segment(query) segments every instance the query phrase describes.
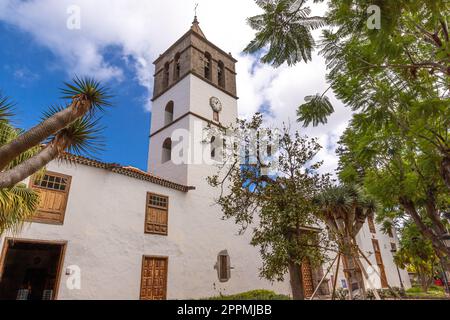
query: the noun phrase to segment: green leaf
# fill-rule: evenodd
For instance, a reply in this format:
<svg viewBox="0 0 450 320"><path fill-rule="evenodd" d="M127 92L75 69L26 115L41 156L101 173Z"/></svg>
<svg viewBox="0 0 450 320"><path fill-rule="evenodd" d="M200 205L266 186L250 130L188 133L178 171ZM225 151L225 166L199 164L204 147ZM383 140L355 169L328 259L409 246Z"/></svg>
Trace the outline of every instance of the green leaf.
<svg viewBox="0 0 450 320"><path fill-rule="evenodd" d="M297 121L303 123L303 127L307 127L312 123L314 127L320 124L326 124L330 115L335 111L328 97L318 94L314 96L309 96L305 97L306 103L300 106L297 112L298 117Z"/></svg>

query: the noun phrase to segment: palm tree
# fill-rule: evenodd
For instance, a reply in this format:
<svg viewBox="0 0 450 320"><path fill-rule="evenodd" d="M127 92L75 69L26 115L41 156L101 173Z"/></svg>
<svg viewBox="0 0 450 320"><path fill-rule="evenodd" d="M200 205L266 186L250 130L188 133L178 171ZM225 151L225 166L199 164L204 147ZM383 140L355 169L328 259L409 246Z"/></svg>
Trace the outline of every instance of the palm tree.
<svg viewBox="0 0 450 320"><path fill-rule="evenodd" d="M53 125L58 127L61 119L67 119L67 112L74 106L74 102L67 108L59 106L50 108L44 115L41 124L28 132L24 132L13 127L9 121L13 114L12 110L13 104L6 98L0 97L0 149L9 150L3 146L17 145L23 151L7 163L0 174L0 235L6 231L19 232L25 220L30 219L38 207L39 201L39 195L33 190L28 188L21 181L32 175L43 176L46 165L51 161L58 158L61 154L67 151L76 154L90 155L100 150L102 146L100 135L101 128L98 124L99 120L93 116L94 109L99 109L104 105L109 105L106 101L103 89L96 93L92 88L99 88L96 82L89 80L76 80L78 86L71 86L63 91L73 97L75 92L78 96L74 100L84 101L84 97L81 91L89 93L88 103L96 107L92 108L82 116L77 118L66 126L47 137L35 145L29 144L27 148L17 143L25 136L30 137L24 141L33 142L38 141L32 133L33 131L38 133L54 131L54 128L48 129Z"/></svg>
<svg viewBox="0 0 450 320"><path fill-rule="evenodd" d="M265 55L260 60L264 63L269 63L276 67L281 65L286 62L289 65L293 65L303 60L306 62L310 61L312 52L315 46L315 41L310 31L317 29L325 25L325 18L316 16L310 16L312 10L308 7L304 7L306 0L256 0L257 5L263 9L265 13L248 18L248 23L256 32L255 37L243 51L252 55L261 51L265 51Z"/></svg>
<svg viewBox="0 0 450 320"><path fill-rule="evenodd" d="M365 297L365 288L360 268L362 266L359 259L359 254L360 250L356 241L356 237L368 217L374 215L376 208L375 203L370 199L364 196L360 190L353 186L334 186L323 191L315 200L320 209L320 216L330 231L335 237L339 247L340 253L344 256L344 260L346 265L345 275L348 283L350 300L353 298L352 288L352 284L357 282L362 296Z"/></svg>
<svg viewBox="0 0 450 320"><path fill-rule="evenodd" d="M72 99L71 104L65 108L61 107L52 108L40 124L29 130L20 134L14 139L0 146L0 188L10 188L42 168L51 161L55 159L66 150L71 149L76 153L88 151L95 151L99 146L98 141L95 141L99 132L98 121L94 119L95 113L105 107L111 105L108 100L110 97L107 92L97 81L88 78L84 79L74 78L74 84L66 84L66 88L62 90L66 98ZM46 141L49 142L37 154L16 166L12 165L13 161L31 149L39 146Z"/></svg>
<svg viewBox="0 0 450 320"><path fill-rule="evenodd" d="M50 162L56 159L67 151L70 153L80 155L91 155L101 150L103 144L101 140L100 133L102 129L99 125L99 119L94 119L90 115L77 119L65 128L61 130L55 135L49 138L47 143L41 147L38 153L13 167L0 175L0 189L16 184L37 172L43 168ZM45 115L49 118L65 109L62 107L54 107Z"/></svg>
<svg viewBox="0 0 450 320"><path fill-rule="evenodd" d="M311 32L328 24L324 17L314 16L310 16L311 12L310 8L304 6L306 0L256 0L256 3L264 10L263 14L258 15L248 18L248 23L256 32L255 37L244 50L245 53L252 54L259 54L259 52L265 52L261 59L261 62L271 64L276 68L286 63L290 66L302 61L307 62L311 60L312 53L316 45ZM334 112L334 108L328 98L323 94L319 94L314 96L307 96L303 105L298 110L298 121L303 123L306 128L311 122L316 126L320 123L326 123L328 116Z"/></svg>
<svg viewBox="0 0 450 320"><path fill-rule="evenodd" d="M39 196L34 190L27 188L25 184L21 183L9 189L0 189L0 236L7 230L14 232L19 231L24 221L30 219L36 210L39 202ZM21 132L9 124L9 119L12 115L12 105L6 97L0 97L0 146L14 140ZM15 166L30 158L38 152L38 148L31 148L12 161L9 165L11 167Z"/></svg>

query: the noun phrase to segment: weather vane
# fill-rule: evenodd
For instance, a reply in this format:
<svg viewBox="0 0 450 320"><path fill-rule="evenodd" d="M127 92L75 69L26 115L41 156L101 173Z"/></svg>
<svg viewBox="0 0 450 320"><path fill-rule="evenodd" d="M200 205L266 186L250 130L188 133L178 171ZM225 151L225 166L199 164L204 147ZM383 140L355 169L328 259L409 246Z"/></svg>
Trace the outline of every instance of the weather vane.
<svg viewBox="0 0 450 320"><path fill-rule="evenodd" d="M196 17L197 15L197 9L199 4L197 2L195 5L195 10L194 8L195 14Z"/></svg>

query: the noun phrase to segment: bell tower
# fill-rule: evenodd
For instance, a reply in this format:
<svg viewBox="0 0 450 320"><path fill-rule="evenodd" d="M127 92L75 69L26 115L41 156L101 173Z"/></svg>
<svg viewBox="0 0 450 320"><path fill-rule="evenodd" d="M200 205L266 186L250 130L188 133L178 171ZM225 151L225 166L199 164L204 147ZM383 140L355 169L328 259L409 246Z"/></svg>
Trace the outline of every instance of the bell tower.
<svg viewBox="0 0 450 320"><path fill-rule="evenodd" d="M235 65L238 61L208 40L199 25L196 16L191 27L186 33L155 60L154 86L149 154L148 161L148 171L156 175L186 185L200 187L206 183L205 178L213 173L214 161L215 151L212 147L204 142L204 128L209 125L222 128L234 123L237 117L237 97Z"/></svg>

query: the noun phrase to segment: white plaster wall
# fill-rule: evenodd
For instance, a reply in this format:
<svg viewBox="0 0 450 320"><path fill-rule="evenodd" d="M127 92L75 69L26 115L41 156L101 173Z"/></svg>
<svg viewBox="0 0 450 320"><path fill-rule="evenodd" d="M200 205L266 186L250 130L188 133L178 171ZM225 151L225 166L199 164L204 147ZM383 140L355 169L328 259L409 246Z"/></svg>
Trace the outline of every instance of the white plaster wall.
<svg viewBox="0 0 450 320"><path fill-rule="evenodd" d="M69 290L66 286L67 277L63 271L58 299L139 299L142 255L165 256L169 257L168 285L168 299L174 299L207 297L220 293L234 293L264 288L287 294L291 291L286 283L271 284L259 278L258 273L260 262L258 250L250 246L248 236L236 236L237 228L231 221L222 221L219 208L212 206L210 199L195 191L184 193L103 170L80 165L74 165L51 163L48 170L72 175L72 182L64 225L60 226L33 223L27 226L17 237L24 239L68 241L64 264L64 269L71 265L78 265L81 269L82 290ZM146 195L149 191L169 196L169 233L168 237L144 234L145 207ZM231 280L224 284L219 284L214 266L219 251L228 249L234 269L231 273ZM1 237L1 244L3 247L5 237Z"/></svg>
<svg viewBox="0 0 450 320"><path fill-rule="evenodd" d="M164 127L165 109L168 102L173 101L174 103L174 120L181 116L189 111L190 105L190 98L191 76L187 76L179 82L173 87L155 100L152 104L152 114L151 129L151 133L155 132L163 127Z"/></svg>
<svg viewBox="0 0 450 320"><path fill-rule="evenodd" d="M164 178L184 185L188 185L187 176L187 161L183 164L175 164L172 160L162 164L162 148L164 141L168 138L172 138L172 158L175 158L176 148L179 143L183 144L183 141L175 142L176 137L173 136L173 132L178 129L189 129L189 118L186 117L155 135L151 138L150 143L148 167L148 171L157 176L164 177ZM187 148L185 149L189 150L189 137L186 137Z"/></svg>
<svg viewBox="0 0 450 320"><path fill-rule="evenodd" d="M207 123L195 116L190 115L179 121L175 122L170 126L151 137L150 142L148 161L148 171L154 174L174 181L183 184L193 185L196 180L190 181L188 171L191 171L192 164L201 166L192 170L196 171L195 175L201 174L205 179L211 172L208 168L202 167L203 163L203 151L210 147L203 143L203 129ZM165 107L169 101L174 101L174 120L188 112L192 112L204 118L212 120L213 116L213 112L210 104L210 98L214 96L220 99L224 108L220 114L220 121L225 127L235 122L237 115L237 100L204 81L193 75L189 75L153 102L151 132L153 133L164 127ZM174 164L173 161L162 164L162 146L165 139L171 137L173 141L172 150L176 150L176 145L175 140L179 137L172 134L180 129L185 129L185 136L186 142L184 145L184 164ZM173 151L172 158L176 156ZM189 168L185 164L190 164ZM200 171L208 170L204 172Z"/></svg>
<svg viewBox="0 0 450 320"><path fill-rule="evenodd" d="M394 262L393 255L391 251L391 243L395 243L397 248L399 248L399 242L396 234L393 234L393 238L389 237L389 235L384 234L379 225L375 223L376 234L372 234L367 223L366 223L359 234L357 240L363 252L374 266L377 266L372 241L372 239L377 239L379 243L380 249L388 283L392 287L401 287L397 268ZM406 289L411 287L409 276L406 270L403 269L399 269L401 279ZM381 287L381 281L378 275L374 272L371 277L373 283L379 288ZM368 264L364 262L366 267ZM379 272L378 267L377 270Z"/></svg>

